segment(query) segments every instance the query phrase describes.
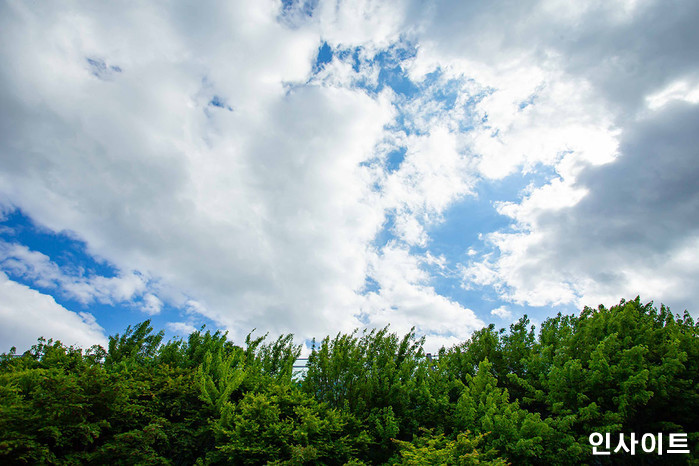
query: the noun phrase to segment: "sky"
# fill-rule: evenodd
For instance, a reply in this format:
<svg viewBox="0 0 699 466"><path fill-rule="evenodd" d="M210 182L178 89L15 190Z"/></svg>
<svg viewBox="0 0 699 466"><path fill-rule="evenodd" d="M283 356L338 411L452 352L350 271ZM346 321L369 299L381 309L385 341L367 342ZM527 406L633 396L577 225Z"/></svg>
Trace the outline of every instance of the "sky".
<svg viewBox="0 0 699 466"><path fill-rule="evenodd" d="M227 330L234 343L248 335L294 333L297 342L384 325L401 334L414 327L430 351L461 342L483 326L507 327L526 313L535 325L554 315L636 298L699 315L689 302L699 283L699 3L693 0L488 1L406 0L161 1L120 3L75 1L57 3L0 0L0 352L27 349L41 336L87 347L148 318L171 339L202 327Z"/></svg>

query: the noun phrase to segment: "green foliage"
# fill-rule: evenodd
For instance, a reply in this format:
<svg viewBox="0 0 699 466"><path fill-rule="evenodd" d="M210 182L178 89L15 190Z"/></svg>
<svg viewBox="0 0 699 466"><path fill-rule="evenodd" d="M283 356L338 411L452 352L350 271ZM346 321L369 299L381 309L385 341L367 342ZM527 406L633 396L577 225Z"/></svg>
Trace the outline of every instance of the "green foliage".
<svg viewBox="0 0 699 466"><path fill-rule="evenodd" d="M474 333L466 342L440 351L437 360L428 360L414 330L401 338L386 328L327 337L312 349L305 378L294 378L293 365L301 350L289 334L272 341L249 334L241 347L229 341L226 333L199 330L184 338L162 343L163 332L155 333L148 320L110 338L107 351L98 346L84 350L42 338L21 357L14 349L0 356L0 464L454 464L633 464L636 459L657 460L648 456L592 457L588 438L591 432L630 433L687 432L692 453L661 460L696 461L699 454L699 327L688 314L674 315L666 308L641 303L639 298L609 308L585 309L577 316L558 316L545 320L537 334L526 316L505 330L489 326Z"/></svg>
<svg viewBox="0 0 699 466"><path fill-rule="evenodd" d="M263 392L258 393L248 392L237 404L226 403L220 418L216 423L217 451L209 455L208 460L215 464L343 464L351 459L359 451L365 448L368 441L367 435L357 431L358 422L350 415L330 408L294 387L271 385Z"/></svg>
<svg viewBox="0 0 699 466"><path fill-rule="evenodd" d="M468 382L457 403L455 416L458 429L471 431L481 434L489 433L485 443L517 464L529 464L548 457L554 461L558 456L556 438L561 434L554 435L554 431L546 422L542 421L538 413L532 413L519 407L519 401L510 402L507 390L498 387L496 379L491 372L492 364L486 359L480 363L476 376L468 378Z"/></svg>
<svg viewBox="0 0 699 466"><path fill-rule="evenodd" d="M60 343L40 339L38 344L23 356L6 362L0 375L0 462L25 464L63 462L80 463L89 457L84 451L90 449L100 435L110 426L105 417L105 402L113 393L109 385L107 374L90 352L85 357L79 349L65 347Z"/></svg>
<svg viewBox="0 0 699 466"><path fill-rule="evenodd" d="M444 434L434 435L428 431L424 434L414 438L412 442L395 441L399 448L399 459L393 459L390 464L411 466L434 465L443 465L466 466L484 464L502 466L509 464L503 458L497 457L496 452L491 450L485 453L479 451L483 442L484 434L479 435L474 438L469 438L469 432L459 433L454 441L447 439Z"/></svg>
<svg viewBox="0 0 699 466"><path fill-rule="evenodd" d="M150 320L146 320L135 327L128 326L123 335L109 336L108 349L105 361L105 366L110 369L114 368L118 365L125 367L153 360L164 335L163 331L156 334L152 334L153 329L150 324Z"/></svg>
<svg viewBox="0 0 699 466"><path fill-rule="evenodd" d="M401 339L385 328L380 330L365 331L360 338L356 332L348 335L338 335L333 339L325 338L317 348L313 348L307 363L308 369L303 382L303 390L335 408L350 412L360 419L366 419L366 425L374 443L369 460L374 463L385 461L394 453L393 438L410 439L426 419L434 415L433 405L428 384L428 367L422 347L423 339L417 339L413 330Z"/></svg>
<svg viewBox="0 0 699 466"><path fill-rule="evenodd" d="M272 343L265 343L267 335L253 339L251 333L246 336L245 361L248 374L244 384L247 390L257 390L270 383L288 385L292 383L294 363L301 353L301 346L293 344L293 335L282 335Z"/></svg>
<svg viewBox="0 0 699 466"><path fill-rule="evenodd" d="M202 364L197 370L197 380L201 393L201 399L211 406L215 407L216 411L220 412L224 405L229 399L231 395L241 384L245 377L244 365L242 352L234 352L224 357L221 351L218 351L215 356L208 352L207 353Z"/></svg>

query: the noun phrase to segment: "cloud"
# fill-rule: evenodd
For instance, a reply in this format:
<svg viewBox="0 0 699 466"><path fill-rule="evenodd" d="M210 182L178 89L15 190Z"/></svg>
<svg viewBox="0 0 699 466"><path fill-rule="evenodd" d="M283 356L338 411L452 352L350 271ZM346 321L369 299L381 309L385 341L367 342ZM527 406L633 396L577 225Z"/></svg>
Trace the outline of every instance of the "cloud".
<svg viewBox="0 0 699 466"><path fill-rule="evenodd" d="M671 102L678 101L683 101L695 104L699 103L699 84L692 85L683 80L679 80L672 83L654 94L646 96L646 101L647 105L650 110L656 110L665 105Z"/></svg>
<svg viewBox="0 0 699 466"><path fill-rule="evenodd" d="M392 330L402 334L407 333L413 325L420 334L427 335L426 346L429 350L437 350L441 345L449 346L458 342L466 335L482 327L484 323L471 310L437 293L431 283L431 277L423 265L434 260L431 256L422 258L410 253L409 249L396 243L390 243L373 256L369 275L378 285L378 291L367 292L365 301L362 305L362 317L367 327L383 327L390 324Z"/></svg>
<svg viewBox="0 0 699 466"><path fill-rule="evenodd" d="M678 2L672 9L658 1L592 2L573 6L557 0L488 3L439 1L297 2L291 5L271 1L167 5L163 8L73 5L38 9L17 2L0 5L0 201L2 213L16 207L53 232L68 232L86 243L87 253L108 260L119 272L116 277L95 277L56 266L49 258L25 247L3 245L4 269L38 286L55 289L81 302L135 302L152 315L170 307L209 317L238 339L254 327L311 337L363 325L415 325L440 343L458 340L483 323L468 306L437 292L432 278L459 258L442 258L437 270L431 260L432 233L455 204L508 177L539 176L515 199L490 198L494 211L512 220L509 229L481 232L488 245L463 245L469 252L461 268L465 288L491 287L505 300L536 305L569 303L642 289L681 301L687 281L694 277L695 231L691 221L694 193L688 185L697 142L691 137L699 61L692 47L698 10L695 1ZM313 64L323 43L332 50L332 59L321 67ZM407 85L390 89L388 74ZM630 189L641 185L660 190L654 199L648 190ZM366 292L368 278L379 288ZM388 163L396 151L402 160Z"/></svg>
<svg viewBox="0 0 699 466"><path fill-rule="evenodd" d="M130 303L136 298L144 294L149 280L134 272L122 273L113 277L108 277L92 274L87 276L83 269L78 267L60 267L47 256L20 244L0 241L0 265L7 273L31 282L38 287L55 290L62 295L86 305L95 302L110 304L122 302ZM144 296L145 308L149 312L157 308L156 303L157 298L153 294L148 294Z"/></svg>
<svg viewBox="0 0 699 466"><path fill-rule="evenodd" d="M462 267L465 288L492 287L505 300L539 306L547 305L612 303L639 294L683 308L696 270L686 261L695 256L696 236L693 220L696 148L695 91L699 67L695 49L689 45L695 36L699 8L693 1L680 2L671 10L662 2L593 2L571 8L568 2L551 1L464 3L437 1L423 16L413 18L419 50L410 71L414 79L422 79L437 67L459 79L473 79L485 91L471 109L483 119L461 136L463 146L475 156L483 182L521 173L545 173L547 180L522 191L519 200L493 203L499 213L512 219L511 227L484 235L492 251Z"/></svg>
<svg viewBox="0 0 699 466"><path fill-rule="evenodd" d="M331 42L348 46L370 44L376 47L384 48L398 40L400 35L403 31L404 22L410 14L412 6L409 2L385 2L373 0L360 0L351 2L340 2L324 1L318 2L313 15L318 26L320 34L323 38Z"/></svg>
<svg viewBox="0 0 699 466"><path fill-rule="evenodd" d="M493 68L517 73L529 64L549 72L563 71L568 75L582 78L611 105L610 109L631 116L642 104L647 90L673 81L675 77L697 72L698 52L691 45L698 34L694 26L699 10L695 2L688 0L678 2L670 8L662 1L628 1L588 2L575 6L560 0L530 0L518 2L496 1L485 3L469 3L445 1L435 1L431 9L418 11L408 21L417 25L423 60L455 65L469 63L474 69ZM430 69L423 62L420 69Z"/></svg>
<svg viewBox="0 0 699 466"><path fill-rule="evenodd" d="M495 316L501 319L511 319L512 317L512 311L508 310L506 306L501 306L492 310L491 310L490 314Z"/></svg>
<svg viewBox="0 0 699 466"><path fill-rule="evenodd" d="M469 158L459 150L455 133L442 126L433 126L426 135L406 137L405 143L409 149L398 170L387 175L382 192L388 206L402 212L430 219L436 219L452 203L457 199L471 193L474 180L472 179L473 173L469 166Z"/></svg>
<svg viewBox="0 0 699 466"><path fill-rule="evenodd" d="M188 336L198 330L197 328L190 324L183 322L169 322L165 324L165 325L168 330L178 335Z"/></svg>
<svg viewBox="0 0 699 466"><path fill-rule="evenodd" d="M150 315L160 314L163 304L163 303L158 297L152 294L148 293L149 294L144 295L143 300L144 306L143 311Z"/></svg>
<svg viewBox="0 0 699 466"><path fill-rule="evenodd" d="M56 303L52 297L38 292L28 287L8 279L6 273L0 272L0 319L2 323L0 327L0 340L3 346L0 351L4 352L9 351L11 346L16 346L19 353L25 351L35 344L38 337L52 338L60 341L66 345L76 345L87 348L97 343L105 348L107 343L103 330L96 322L93 315L86 313L76 313L67 309Z"/></svg>
<svg viewBox="0 0 699 466"><path fill-rule="evenodd" d="M114 32L113 25L127 23L123 13L105 8L86 13L77 3L74 10L46 12L5 5L4 33L17 47L3 50L7 65L2 68L3 125L6 156L0 160L0 190L11 194L12 202L39 223L54 231L72 231L88 244L88 252L108 259L120 270L137 270L141 276L158 278L157 290L139 288L134 297L148 292L177 307L196 300L200 310L219 324L243 334L254 326L313 335L337 328L350 329L359 324L354 316L367 265L367 247L383 225L384 213L372 188L373 175L361 162L369 159L393 113L388 94L368 95L364 90L315 85L303 86L319 44L318 37L300 29L291 30L276 20L280 4L262 1L258 6L238 5L225 12L197 8L196 16L176 6L164 16L147 8L132 12L129 31ZM98 57L123 69L108 80L96 78L86 57ZM213 96L221 96L233 111L209 106ZM69 291L88 300L96 290L74 287ZM161 305L145 297L146 311L155 313ZM46 31L40 38L31 34L30 21ZM50 66L53 78L40 71ZM32 61L23 60L27 53L35 55Z"/></svg>
<svg viewBox="0 0 699 466"><path fill-rule="evenodd" d="M614 163L588 167L579 174L573 187L584 193L576 202L562 206L558 204L562 196L550 185L537 189L519 203L509 205L502 211L523 227L521 231L491 234L488 239L500 252L498 259L472 263L465 271L469 282L484 284L498 283L506 296L512 301L536 305L570 303L590 305L613 302L622 296L631 297L641 295L646 299L655 299L683 310L689 300L693 282L699 279L699 268L693 260L699 253L699 222L695 213L699 207L699 190L695 181L699 175L699 161L690 155L699 144L696 129L699 124L699 106L685 103L669 104L628 126L620 142L620 155Z"/></svg>

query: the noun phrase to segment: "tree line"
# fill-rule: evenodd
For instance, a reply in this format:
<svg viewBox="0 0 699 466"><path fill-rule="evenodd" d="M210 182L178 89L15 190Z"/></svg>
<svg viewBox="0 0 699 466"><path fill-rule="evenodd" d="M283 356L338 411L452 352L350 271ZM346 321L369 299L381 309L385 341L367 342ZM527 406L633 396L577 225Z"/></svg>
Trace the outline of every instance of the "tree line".
<svg viewBox="0 0 699 466"><path fill-rule="evenodd" d="M425 465L516 464L689 464L699 459L699 326L688 313L673 315L665 306L658 308L637 299L611 307L586 308L578 315L558 315L543 322L537 332L526 316L504 330L491 325L474 333L466 342L440 350L437 358L426 358L422 340L413 331L401 337L386 328L329 336L314 343L302 378L292 368L302 349L289 334L274 340L250 335L239 346L228 340L225 332L202 330L165 342L147 320L109 338L108 347L77 348L42 338L21 357L13 349L0 356L0 464L146 464L151 465L232 464ZM667 443L669 433L686 433L690 453L673 455L641 452L593 456L589 434L594 433L661 433Z"/></svg>

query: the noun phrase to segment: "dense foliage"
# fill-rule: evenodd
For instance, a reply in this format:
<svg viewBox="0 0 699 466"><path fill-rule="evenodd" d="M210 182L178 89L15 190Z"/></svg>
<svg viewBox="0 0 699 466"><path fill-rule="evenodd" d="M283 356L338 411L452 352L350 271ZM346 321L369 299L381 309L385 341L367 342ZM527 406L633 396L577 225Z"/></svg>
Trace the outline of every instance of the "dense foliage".
<svg viewBox="0 0 699 466"><path fill-rule="evenodd" d="M13 351L0 356L0 464L14 464L452 464L688 464L699 458L699 327L686 312L682 317L636 300L610 308L585 308L579 316L559 316L545 320L537 336L526 315L507 330L490 326L474 333L469 340L427 359L422 342L413 332L401 338L386 329L328 337L315 344L302 377L292 371L301 350L288 335L274 341L248 336L243 346L233 345L222 332L196 331L185 340L162 342L163 332L155 333L147 321L110 338L107 350L97 346L86 350L43 339L21 357ZM664 455L645 453L593 456L588 436L592 433L688 433L690 454Z"/></svg>

